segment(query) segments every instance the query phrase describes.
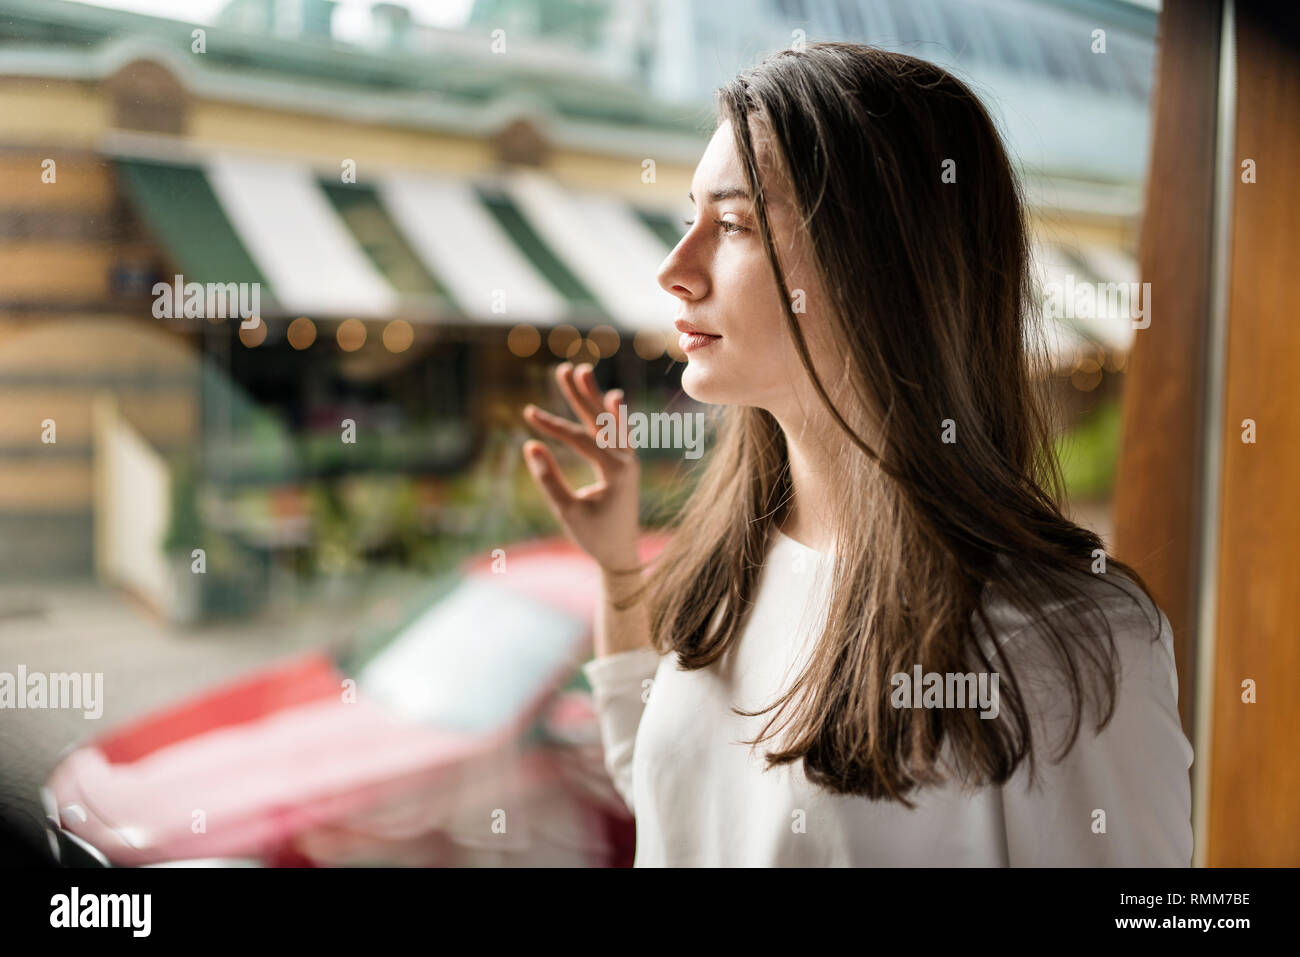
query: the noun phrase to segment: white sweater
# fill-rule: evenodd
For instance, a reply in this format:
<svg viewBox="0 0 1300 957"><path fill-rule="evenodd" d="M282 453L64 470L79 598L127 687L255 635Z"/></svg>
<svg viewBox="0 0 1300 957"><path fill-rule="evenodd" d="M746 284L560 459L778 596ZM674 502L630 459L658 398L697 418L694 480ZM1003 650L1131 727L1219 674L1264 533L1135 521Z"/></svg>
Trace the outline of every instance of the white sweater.
<svg viewBox="0 0 1300 957"><path fill-rule="evenodd" d="M635 866L1189 866L1192 852L1189 769L1194 755L1180 724L1171 629L1162 612L1160 641L1151 642L1152 622L1107 584L1096 591L1116 638L1122 666L1114 716L1099 736L1094 733L1095 715L1090 708L1073 747L1061 763L1052 764L1068 730L1069 697L1022 665L1015 670L1033 722L1039 780L1031 791L1025 762L1005 785L964 792L956 782L912 792L914 807L827 792L808 783L801 761L764 770L763 750L738 743L756 737L774 712L747 719L731 712L731 704L754 711L771 704L806 662L816 625L824 624L832 559L777 532L760 580L755 606L739 644L708 668L686 672L675 667L675 652L661 657L650 647L596 658L583 666L596 700L607 771L637 820ZM1007 605L990 602L987 609L1004 653L1027 620ZM1013 665L1034 660L1029 646Z"/></svg>

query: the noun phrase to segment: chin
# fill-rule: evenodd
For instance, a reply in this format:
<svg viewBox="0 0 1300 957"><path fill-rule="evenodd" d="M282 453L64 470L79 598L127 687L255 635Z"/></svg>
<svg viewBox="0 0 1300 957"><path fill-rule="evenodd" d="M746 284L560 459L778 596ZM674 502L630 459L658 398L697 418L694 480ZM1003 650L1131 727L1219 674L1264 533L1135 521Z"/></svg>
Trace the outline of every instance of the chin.
<svg viewBox="0 0 1300 957"><path fill-rule="evenodd" d="M691 398L700 403L718 405L727 405L740 404L739 385L732 376L725 375L701 362L688 359L687 366L683 371L681 380L683 391Z"/></svg>

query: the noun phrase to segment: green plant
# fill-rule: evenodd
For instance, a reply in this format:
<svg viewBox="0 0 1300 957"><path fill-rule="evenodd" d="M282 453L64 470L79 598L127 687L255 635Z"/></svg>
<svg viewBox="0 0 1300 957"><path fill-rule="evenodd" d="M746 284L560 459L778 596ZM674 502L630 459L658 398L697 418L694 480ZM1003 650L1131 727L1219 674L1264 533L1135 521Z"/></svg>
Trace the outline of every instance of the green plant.
<svg viewBox="0 0 1300 957"><path fill-rule="evenodd" d="M203 491L195 458L187 453L172 458L168 524L160 546L183 579L189 579L195 549L203 549L203 575L193 575L192 588L197 588L195 613L201 618L246 614L256 609L265 592L268 569L265 555L242 544L232 536L211 526L204 520Z"/></svg>
<svg viewBox="0 0 1300 957"><path fill-rule="evenodd" d="M1121 405L1119 399L1109 399L1097 405L1085 419L1056 440L1056 449L1061 463L1067 494L1071 500L1082 501L1105 499L1112 492L1118 459L1121 434Z"/></svg>
<svg viewBox="0 0 1300 957"><path fill-rule="evenodd" d="M195 460L189 454L179 454L172 459L169 513L169 519L162 543L164 553L187 562L194 548L204 549L206 570L210 573L231 573L241 565L238 544L228 535L211 527L203 518L202 491Z"/></svg>
<svg viewBox="0 0 1300 957"><path fill-rule="evenodd" d="M199 509L198 499L197 468L191 455L179 454L173 457L171 463L171 477L169 519L162 543L162 548L167 554L188 553L192 548L201 547L204 531Z"/></svg>
<svg viewBox="0 0 1300 957"><path fill-rule="evenodd" d="M315 535L313 546L312 565L317 572L329 575L343 574L357 571L363 563L354 529L347 513L346 504L335 483L317 481L308 486L308 496Z"/></svg>

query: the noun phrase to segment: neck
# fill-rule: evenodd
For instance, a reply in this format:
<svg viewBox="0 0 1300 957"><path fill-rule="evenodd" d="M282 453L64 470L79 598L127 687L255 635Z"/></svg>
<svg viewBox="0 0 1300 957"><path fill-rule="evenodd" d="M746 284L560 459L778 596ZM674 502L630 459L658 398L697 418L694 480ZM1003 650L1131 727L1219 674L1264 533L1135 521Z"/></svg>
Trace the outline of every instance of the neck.
<svg viewBox="0 0 1300 957"><path fill-rule="evenodd" d="M841 493L836 487L833 467L838 456L843 454L844 438L828 413L818 404L814 415L802 414L776 417L784 433L790 465L792 496L781 525L781 531L791 538L817 551L830 552L834 550L833 506Z"/></svg>

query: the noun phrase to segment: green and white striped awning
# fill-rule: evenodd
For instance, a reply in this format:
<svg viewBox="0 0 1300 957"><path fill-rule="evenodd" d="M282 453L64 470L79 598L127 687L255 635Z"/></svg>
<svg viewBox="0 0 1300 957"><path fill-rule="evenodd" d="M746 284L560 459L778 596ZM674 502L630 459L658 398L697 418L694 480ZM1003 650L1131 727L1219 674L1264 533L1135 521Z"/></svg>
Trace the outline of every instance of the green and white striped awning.
<svg viewBox="0 0 1300 957"><path fill-rule="evenodd" d="M286 160L218 155L194 166L134 157L117 159L126 192L189 282L259 282L265 315L380 318L403 314L430 319L499 325L612 324L625 330L670 330L674 301L656 282L657 270L681 232L670 216L656 210L636 208L623 199L569 189L540 174L527 172L474 180L412 172L386 174L361 185L325 181L306 165Z"/></svg>
<svg viewBox="0 0 1300 957"><path fill-rule="evenodd" d="M384 173L370 182L347 184L325 180L305 164L279 159L219 155L192 165L138 158L120 158L118 164L127 192L189 282L261 282L264 315L381 318L395 316L496 325L611 324L624 330L670 330L675 302L655 281L658 270L683 228L663 211L638 207L621 198L567 188L536 170L472 179L412 172ZM1137 282L1137 266L1125 252L1101 245L1039 242L1034 249L1039 281L1059 287ZM1097 347L1113 353L1127 353L1136 331L1128 316L1076 314L1044 322L1054 363L1066 366Z"/></svg>

